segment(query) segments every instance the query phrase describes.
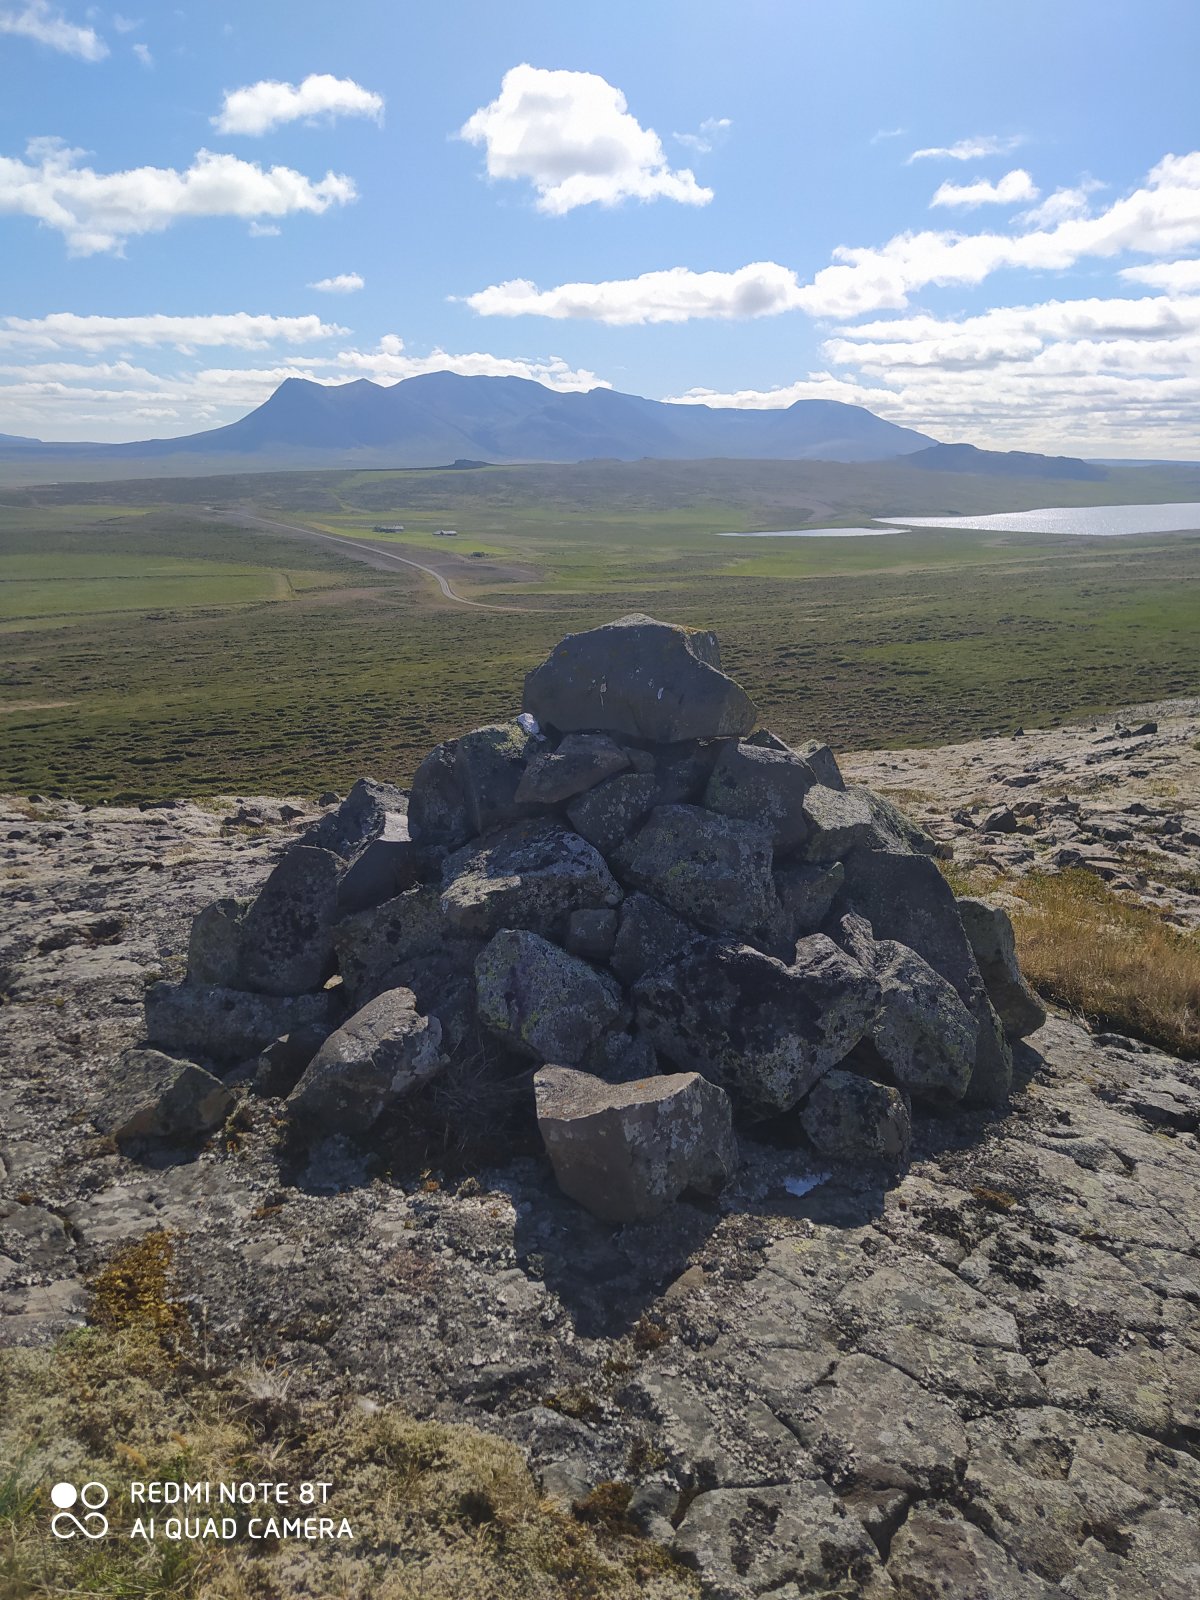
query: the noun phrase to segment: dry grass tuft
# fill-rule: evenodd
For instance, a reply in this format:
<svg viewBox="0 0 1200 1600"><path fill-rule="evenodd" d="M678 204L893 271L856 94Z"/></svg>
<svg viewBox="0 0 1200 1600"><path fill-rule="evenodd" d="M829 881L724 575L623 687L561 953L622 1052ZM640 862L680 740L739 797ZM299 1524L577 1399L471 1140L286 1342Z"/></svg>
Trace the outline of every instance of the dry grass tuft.
<svg viewBox="0 0 1200 1600"><path fill-rule="evenodd" d="M1004 885L1024 906L1012 914L1021 966L1030 982L1047 998L1085 1016L1090 1022L1146 1041L1183 1058L1200 1059L1200 936L1179 931L1146 906L1115 893L1094 875L1079 868L1056 874L1033 873Z"/></svg>
<svg viewBox="0 0 1200 1600"><path fill-rule="evenodd" d="M130 1327L116 1334L94 1327L69 1336L52 1349L0 1351L0 1534L0 1595L5 1600L48 1600L52 1596L118 1596L141 1600L392 1600L698 1600L698 1583L658 1547L630 1536L622 1518L628 1486L604 1486L577 1517L544 1501L518 1448L470 1427L414 1421L389 1406L366 1414L352 1392L323 1399L293 1397L287 1372L229 1371L171 1359L156 1340ZM133 1539L129 1483L133 1480L333 1482L326 1514L351 1521L352 1540L255 1542L242 1531L228 1543ZM97 1542L51 1538L49 1483L100 1480L110 1488L111 1535Z"/></svg>

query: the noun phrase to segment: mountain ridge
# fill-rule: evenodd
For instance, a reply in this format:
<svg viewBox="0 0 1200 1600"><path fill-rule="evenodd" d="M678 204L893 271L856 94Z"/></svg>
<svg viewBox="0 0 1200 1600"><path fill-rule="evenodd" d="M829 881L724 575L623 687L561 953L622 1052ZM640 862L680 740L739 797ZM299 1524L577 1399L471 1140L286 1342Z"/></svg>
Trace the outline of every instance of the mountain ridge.
<svg viewBox="0 0 1200 1600"><path fill-rule="evenodd" d="M826 400L802 400L783 410L744 410L652 400L614 390L558 391L524 378L467 376L435 371L385 386L364 378L335 386L300 378L286 378L266 401L233 423L190 435L117 444L58 443L0 438L0 458L94 455L105 459L200 454L253 455L321 452L331 466L383 454L396 466L434 466L459 457L497 462L712 458L859 461L895 459L935 444L931 437L886 421L863 408Z"/></svg>

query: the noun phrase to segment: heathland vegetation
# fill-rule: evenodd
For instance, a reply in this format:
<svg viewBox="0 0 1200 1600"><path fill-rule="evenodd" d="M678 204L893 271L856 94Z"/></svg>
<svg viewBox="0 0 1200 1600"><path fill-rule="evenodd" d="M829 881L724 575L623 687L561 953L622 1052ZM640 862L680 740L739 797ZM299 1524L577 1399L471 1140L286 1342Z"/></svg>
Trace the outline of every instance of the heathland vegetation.
<svg viewBox="0 0 1200 1600"><path fill-rule="evenodd" d="M639 462L445 471L293 473L9 489L0 494L0 642L4 733L0 789L65 792L86 799L309 789L345 783L366 769L403 780L434 741L512 710L524 668L566 632L636 609L719 629L726 660L781 735L826 737L839 749L932 743L1091 713L1135 699L1195 690L1200 536L1181 534L1111 540L929 530L872 539L725 540L716 533L859 521L877 514L982 512L1047 504L1198 497L1193 472L1129 469L1118 492L1111 483L1018 481L926 473L896 464ZM427 573L395 562L371 566L333 534L438 570L470 607L447 598ZM285 525L270 531L241 524L248 515ZM403 533L373 534L376 522L403 524Z"/></svg>

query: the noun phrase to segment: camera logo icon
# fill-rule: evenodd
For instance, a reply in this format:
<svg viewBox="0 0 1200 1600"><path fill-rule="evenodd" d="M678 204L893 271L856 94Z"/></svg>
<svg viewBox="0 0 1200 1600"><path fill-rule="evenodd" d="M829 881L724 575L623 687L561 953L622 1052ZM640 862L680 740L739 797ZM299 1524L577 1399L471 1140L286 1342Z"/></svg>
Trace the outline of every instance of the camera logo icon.
<svg viewBox="0 0 1200 1600"><path fill-rule="evenodd" d="M91 1480L79 1488L68 1482L57 1482L50 1491L50 1498L57 1511L51 1521L51 1530L55 1537L61 1539L72 1539L78 1534L93 1540L104 1537L109 1532L109 1521L101 1512L110 1497L106 1485ZM75 1506L82 1508L79 1516L75 1514Z"/></svg>

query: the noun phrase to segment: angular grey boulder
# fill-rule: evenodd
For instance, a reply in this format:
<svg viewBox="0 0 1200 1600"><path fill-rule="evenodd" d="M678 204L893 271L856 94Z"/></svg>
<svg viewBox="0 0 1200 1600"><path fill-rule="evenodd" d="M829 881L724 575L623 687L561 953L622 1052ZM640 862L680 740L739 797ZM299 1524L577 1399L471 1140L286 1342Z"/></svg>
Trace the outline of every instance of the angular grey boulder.
<svg viewBox="0 0 1200 1600"><path fill-rule="evenodd" d="M235 1097L214 1074L191 1062L146 1049L125 1050L115 1066L115 1089L91 1118L97 1128L123 1146L158 1140L191 1140L222 1126Z"/></svg>
<svg viewBox="0 0 1200 1600"><path fill-rule="evenodd" d="M415 844L410 838L407 814L395 811L384 818L378 833L364 845L345 872L338 886L337 913L338 918L357 913L391 899L413 886L440 863L440 850Z"/></svg>
<svg viewBox="0 0 1200 1600"><path fill-rule="evenodd" d="M289 850L272 873L242 922L238 985L261 993L279 995L298 994L319 988L334 971L333 923L336 917L338 888L346 863L329 850L301 845Z"/></svg>
<svg viewBox="0 0 1200 1600"><path fill-rule="evenodd" d="M437 886L421 885L410 889L380 904L338 921L332 933L343 984L353 1002L365 997L387 975L406 962L437 949L452 934L441 906L441 891Z"/></svg>
<svg viewBox="0 0 1200 1600"><path fill-rule="evenodd" d="M607 961L612 952L618 925L618 911L611 909L586 909L572 912L569 917L564 947L571 954L590 961Z"/></svg>
<svg viewBox="0 0 1200 1600"><path fill-rule="evenodd" d="M869 846L875 841L874 820L870 806L862 795L817 784L805 793L802 809L809 831L802 853L806 861L825 864L844 858L857 845Z"/></svg>
<svg viewBox="0 0 1200 1600"><path fill-rule="evenodd" d="M619 986L612 978L536 934L522 929L505 929L498 932L475 960L477 1009L481 1023L513 1049L536 1060L577 1064L605 1030L627 1015Z"/></svg>
<svg viewBox="0 0 1200 1600"><path fill-rule="evenodd" d="M357 781L346 798L339 806L308 829L301 840L304 845L329 850L352 861L371 842L395 826L395 819L404 817L407 811L407 796L394 785L369 778L362 778Z"/></svg>
<svg viewBox="0 0 1200 1600"><path fill-rule="evenodd" d="M631 984L648 972L673 962L701 937L697 931L651 896L636 891L626 896L620 908L618 928L609 963L623 983Z"/></svg>
<svg viewBox="0 0 1200 1600"><path fill-rule="evenodd" d="M188 981L194 984L233 985L238 978L241 960L242 925L251 900L226 897L209 904L196 915L191 924L187 962Z"/></svg>
<svg viewBox="0 0 1200 1600"><path fill-rule="evenodd" d="M883 851L855 850L846 859L845 899L871 923L878 939L892 939L912 949L938 973L950 981L979 1026L974 1069L966 1097L970 1102L986 1105L1003 1104L1011 1087L1012 1057L999 1020L991 1004L948 883L931 859L925 856Z"/></svg>
<svg viewBox="0 0 1200 1600"><path fill-rule="evenodd" d="M544 663L526 677L522 709L560 732L598 730L661 743L689 739L750 733L756 723L756 709L743 689L720 670L719 648L714 634L663 623L639 614L561 640Z"/></svg>
<svg viewBox="0 0 1200 1600"><path fill-rule="evenodd" d="M601 855L587 841L554 822L533 820L517 823L449 856L444 869L440 905L451 930L487 937L501 927L523 927L551 937L563 929L572 910L616 907L624 895Z"/></svg>
<svg viewBox="0 0 1200 1600"><path fill-rule="evenodd" d="M790 936L797 939L817 931L826 918L844 881L844 869L840 861L826 865L790 863L776 869L774 876L778 898L790 923Z"/></svg>
<svg viewBox="0 0 1200 1600"><path fill-rule="evenodd" d="M566 734L556 749L544 751L531 757L516 789L515 798L519 804L554 805L590 789L604 780L628 769L631 763L628 755L606 734Z"/></svg>
<svg viewBox="0 0 1200 1600"><path fill-rule="evenodd" d="M819 1151L837 1159L853 1161L876 1161L896 1169L906 1162L912 1139L911 1114L901 1091L847 1071L832 1069L815 1085L800 1113L801 1126Z"/></svg>
<svg viewBox="0 0 1200 1600"><path fill-rule="evenodd" d="M540 746L516 721L477 729L457 739L454 762L455 773L465 804L466 817L470 834L479 834L514 819L522 811L516 801L516 793L525 773L527 756Z"/></svg>
<svg viewBox="0 0 1200 1600"><path fill-rule="evenodd" d="M782 855L796 848L807 836L808 826L803 807L804 797L817 780L810 766L790 753L738 742L725 745L716 762L702 800L705 807L720 814L749 821L769 829L774 850Z"/></svg>
<svg viewBox="0 0 1200 1600"><path fill-rule="evenodd" d="M567 807L567 815L573 829L606 856L611 855L658 803L662 787L655 775L626 772L609 779L575 798Z"/></svg>
<svg viewBox="0 0 1200 1600"><path fill-rule="evenodd" d="M978 1047L979 1024L951 984L911 949L890 939L877 942L871 967L882 989L883 1008L871 1031L872 1042L902 1088L932 1100L953 1102L962 1099L971 1081Z"/></svg>
<svg viewBox="0 0 1200 1600"><path fill-rule="evenodd" d="M842 1060L866 1033L880 1008L880 988L873 976L824 936L818 934L797 944L795 964L789 966L749 946L713 940L701 940L672 965L649 973L633 989L638 1025L661 1054L681 1068L693 1067L728 1090L750 1114L764 1116L793 1108L825 1072Z"/></svg>
<svg viewBox="0 0 1200 1600"><path fill-rule="evenodd" d="M659 1076L617 1086L562 1066L548 1065L534 1079L538 1124L560 1188L601 1220L618 1224L654 1218L688 1188L715 1195L736 1170L738 1160L729 1099L722 1090L694 1072Z"/></svg>
<svg viewBox="0 0 1200 1600"><path fill-rule="evenodd" d="M672 910L708 931L735 934L758 943L777 944L783 935L785 922L772 879L772 842L766 829L739 819L718 816L698 806L670 805L657 807L637 834L613 857L618 871L627 882L653 895Z"/></svg>
<svg viewBox="0 0 1200 1600"><path fill-rule="evenodd" d="M441 1050L442 1032L438 1018L420 1015L411 990L396 987L368 1003L327 1038L287 1099L288 1111L301 1122L363 1136L388 1111L438 1074L446 1062Z"/></svg>
<svg viewBox="0 0 1200 1600"><path fill-rule="evenodd" d="M808 765L815 775L816 781L826 787L838 790L845 790L846 786L834 755L828 744L812 741L807 741L795 749L794 754Z"/></svg>
<svg viewBox="0 0 1200 1600"><path fill-rule="evenodd" d="M1020 972L1011 920L1003 908L973 897L959 897L957 909L978 964L990 999L1009 1037L1024 1038L1042 1026L1048 1014Z"/></svg>
<svg viewBox="0 0 1200 1600"><path fill-rule="evenodd" d="M409 836L418 844L441 846L453 850L463 844L472 836L466 799L456 767L457 741L450 740L435 746L419 765L414 776L408 803Z"/></svg>
<svg viewBox="0 0 1200 1600"><path fill-rule="evenodd" d="M145 1011L147 1038L153 1045L226 1064L240 1063L258 1054L276 1038L302 1027L332 1027L338 1003L329 991L291 996L266 995L213 985L174 984L162 982L146 990Z"/></svg>

